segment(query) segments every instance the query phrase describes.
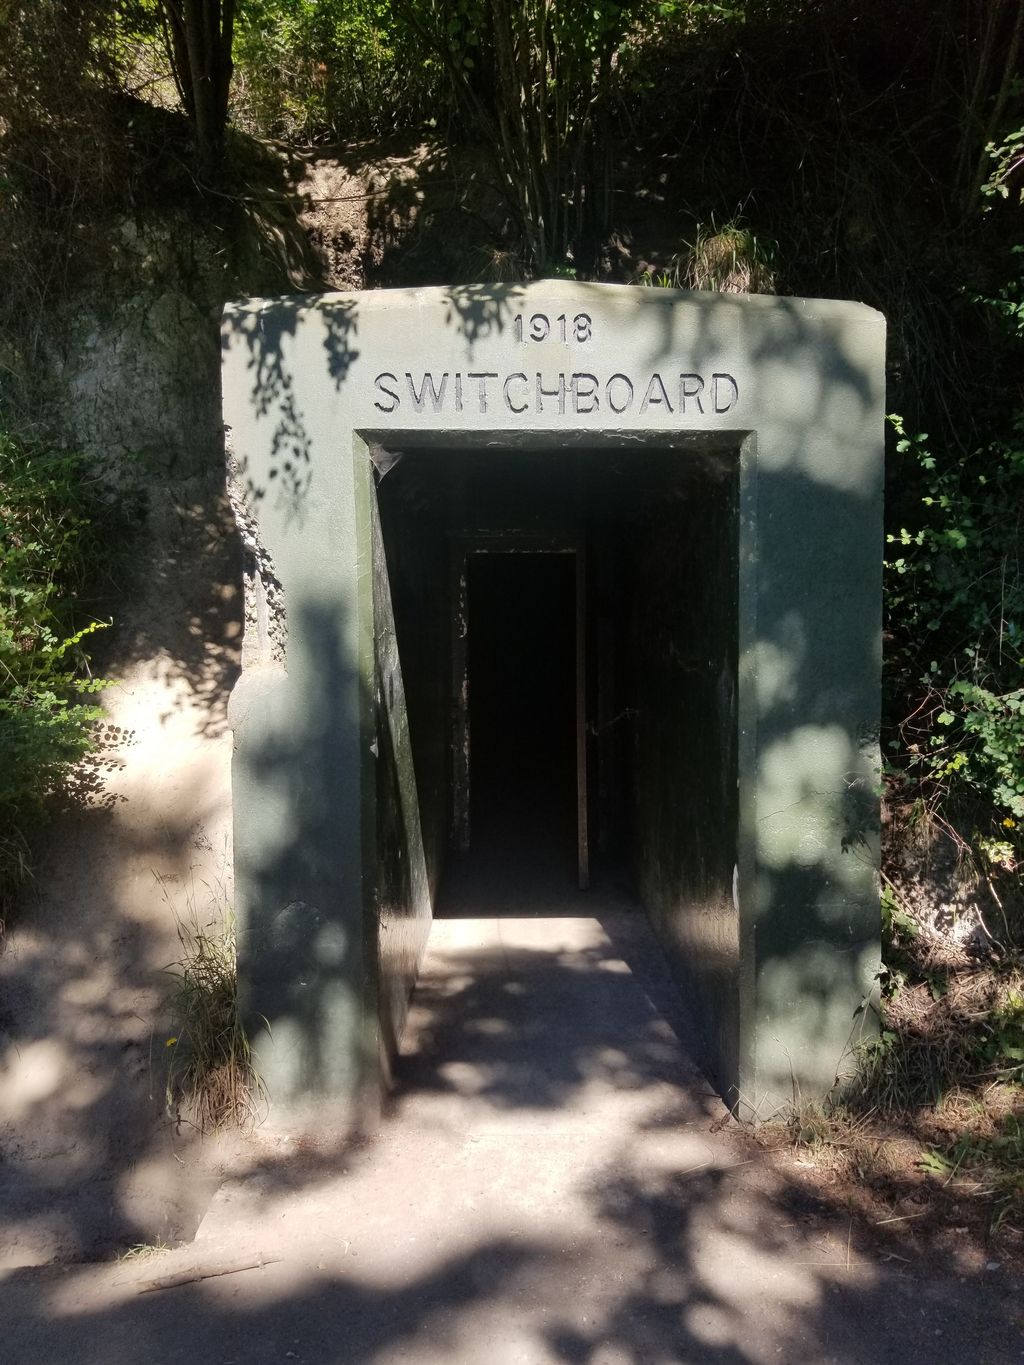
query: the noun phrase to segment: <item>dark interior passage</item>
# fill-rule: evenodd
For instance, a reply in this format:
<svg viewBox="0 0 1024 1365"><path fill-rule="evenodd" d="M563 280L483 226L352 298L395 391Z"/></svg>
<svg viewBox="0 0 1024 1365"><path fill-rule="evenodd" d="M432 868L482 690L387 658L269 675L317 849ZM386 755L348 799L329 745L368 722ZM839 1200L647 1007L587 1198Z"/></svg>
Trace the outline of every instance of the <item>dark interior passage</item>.
<svg viewBox="0 0 1024 1365"><path fill-rule="evenodd" d="M527 858L555 876L573 879L576 865L576 649L576 556L569 553L513 553L471 553L468 557L468 662L470 761L470 847L467 856L478 863L515 865Z"/></svg>

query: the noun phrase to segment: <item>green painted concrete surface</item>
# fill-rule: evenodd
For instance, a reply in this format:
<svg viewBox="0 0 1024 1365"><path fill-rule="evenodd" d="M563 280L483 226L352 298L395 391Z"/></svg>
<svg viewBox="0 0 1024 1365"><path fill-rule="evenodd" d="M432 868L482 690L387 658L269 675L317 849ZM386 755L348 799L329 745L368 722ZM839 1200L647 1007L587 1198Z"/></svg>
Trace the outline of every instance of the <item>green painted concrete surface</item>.
<svg viewBox="0 0 1024 1365"><path fill-rule="evenodd" d="M652 652L644 696L659 718L633 771L634 873L704 1036L705 1063L728 1100L762 1115L799 1087L806 1094L827 1090L862 1025L878 959L877 815L884 319L858 304L541 282L525 286L484 286L245 301L225 310L224 409L232 454L231 487L247 550L247 663L233 697L236 897L245 1001L277 1116L287 1124L307 1105L334 1107L342 1124L372 1116L396 1041L443 860L443 614L410 635L409 593L423 581L389 566L432 542L413 512L389 528L386 489L411 461L474 456L479 478L527 458L588 473L609 450L641 471L667 451L690 490L664 519L617 533L632 575L647 581L643 651ZM610 542L591 503L587 531L596 546ZM467 522L454 492L443 534Z"/></svg>

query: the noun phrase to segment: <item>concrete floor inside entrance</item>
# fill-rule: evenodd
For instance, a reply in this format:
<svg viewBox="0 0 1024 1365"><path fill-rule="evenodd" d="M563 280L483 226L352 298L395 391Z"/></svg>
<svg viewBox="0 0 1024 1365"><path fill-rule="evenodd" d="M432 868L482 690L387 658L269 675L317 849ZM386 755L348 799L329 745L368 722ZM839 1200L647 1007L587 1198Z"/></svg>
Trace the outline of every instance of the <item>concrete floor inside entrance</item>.
<svg viewBox="0 0 1024 1365"><path fill-rule="evenodd" d="M421 1122L454 1122L467 1131L505 1130L511 1115L519 1132L573 1129L585 1120L621 1125L627 1112L630 1123L723 1111L696 1065L692 1027L666 960L646 919L628 896L597 893L587 897L589 914L553 914L467 916L435 920L412 1004L391 1104L392 1114L415 1112Z"/></svg>

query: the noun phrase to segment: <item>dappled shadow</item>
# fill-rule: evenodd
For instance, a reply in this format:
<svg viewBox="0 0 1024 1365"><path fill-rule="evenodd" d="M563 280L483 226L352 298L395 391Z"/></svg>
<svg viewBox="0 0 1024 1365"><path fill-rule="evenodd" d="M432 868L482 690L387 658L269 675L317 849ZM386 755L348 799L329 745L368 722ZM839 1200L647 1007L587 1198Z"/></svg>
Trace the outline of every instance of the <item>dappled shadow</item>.
<svg viewBox="0 0 1024 1365"><path fill-rule="evenodd" d="M191 1236L212 1187L193 1158L187 1125L175 1133L165 1112L166 1040L175 1030L167 966L180 954L175 917L194 908L202 923L223 918L231 878L225 753L227 697L239 671L242 636L242 582L238 534L225 496L219 377L218 317L233 269L255 244L251 235L191 217L179 206L157 216L139 211L103 225L110 240L82 261L60 341L68 406L62 417L67 442L91 460L99 499L115 508L107 559L110 589L91 609L115 623L90 641L94 673L114 680L100 698L107 711L96 749L72 776L66 798L37 836L37 870L6 930L0 972L0 1263L104 1256L133 1243ZM263 289L287 285L280 238L277 263L246 261L246 274Z"/></svg>
<svg viewBox="0 0 1024 1365"><path fill-rule="evenodd" d="M128 600L116 605L117 627L101 636L92 667L115 681L102 697L108 713L94 751L71 777L69 796L38 834L36 877L23 893L0 962L0 1263L106 1256L134 1243L191 1236L214 1184L196 1166L187 1127L175 1133L165 1111L166 1042L177 1026L168 1002L172 979L164 970L179 954L175 915L193 905L202 922L222 916L230 882L225 743L227 694L237 675L242 633L240 588L234 530L222 487L198 478L151 489L144 556L132 569Z"/></svg>
<svg viewBox="0 0 1024 1365"><path fill-rule="evenodd" d="M165 1111L167 1043L179 1023L170 1005L169 964L180 955L174 917L194 912L202 925L215 916L210 901L218 892L195 879L194 864L208 860L196 844L197 832L218 818L200 784L184 812L166 808L161 822L128 824L120 808L100 807L64 816L58 837L37 870L37 891L27 900L0 963L0 1265L102 1258L135 1243L191 1237L216 1182L196 1165L190 1130L175 1127Z"/></svg>
<svg viewBox="0 0 1024 1365"><path fill-rule="evenodd" d="M446 301L445 326L455 329L466 338L469 359L473 359L475 346L480 342L499 339L511 326L518 295L517 286L505 286L499 289L487 284L475 284L449 290Z"/></svg>
<svg viewBox="0 0 1024 1365"><path fill-rule="evenodd" d="M298 517L304 498L311 492L314 476L311 439L307 414L302 410L295 391L292 347L300 320L310 318L311 304L299 298L275 301L268 308L237 312L232 321L233 334L244 344L250 357L252 410L261 419L271 415L274 425L270 438L270 458L265 482L251 478L246 453L236 451L237 476L244 481L246 503L254 513L269 495L285 505L291 517ZM339 390L359 353L353 342L357 329L357 305L354 299L334 298L316 302L314 315L322 327L327 376Z"/></svg>
<svg viewBox="0 0 1024 1365"><path fill-rule="evenodd" d="M101 639L95 662L96 669L133 684L141 677L160 681L163 692L156 711L145 716L145 723L163 725L176 713L188 713L196 734L213 740L225 732L228 696L240 669L243 622L243 606L238 537L221 480L202 479L152 492L147 527L150 538L144 560L131 573L131 592L121 604L114 603L115 628L109 641ZM117 691L107 701L115 723L121 713Z"/></svg>
<svg viewBox="0 0 1024 1365"><path fill-rule="evenodd" d="M442 1258L398 1286L312 1265L271 1267L218 1288L214 1282L141 1297L121 1289L111 1307L73 1301L74 1285L8 1283L6 1340L27 1365L73 1348L82 1365L100 1365L128 1349L171 1364L206 1357L272 1363L288 1357L313 1365L404 1360L427 1365L441 1358L459 1362L530 1360L538 1365L647 1365L652 1361L733 1365L814 1358L846 1365L867 1361L906 1361L916 1365L966 1358L993 1365L1015 1358L1020 1331L1011 1297L990 1283L955 1284L941 1277L848 1273L839 1246L808 1238L801 1246L812 1269L779 1271L769 1295L749 1277L736 1284L746 1265L738 1259L712 1270L678 1269L680 1253L692 1247L694 1223L720 1214L715 1182L703 1181L684 1212L675 1200L629 1190L603 1236L645 1237L651 1268L636 1279L590 1245L489 1238L448 1259ZM761 1246L760 1232L736 1226L734 1248L761 1249L769 1266L773 1248L790 1259L794 1241Z"/></svg>
<svg viewBox="0 0 1024 1365"><path fill-rule="evenodd" d="M225 702L237 670L241 617L238 535L224 497L224 448L220 396L220 316L226 298L243 282L250 291L309 290L322 282L297 220L303 200L294 187L294 157L239 136L233 139L232 174L225 193L212 195L201 211L187 197L159 207L137 205L103 222L93 251L84 254L56 332L51 364L60 371L56 394L65 441L88 457L102 497L118 510L110 556L111 592L94 610L113 619L114 628L93 642L98 666L120 677L140 665L159 673L179 710L194 705L199 728L223 729ZM162 115L168 138L184 132L185 119ZM155 113L140 106L139 121Z"/></svg>
<svg viewBox="0 0 1024 1365"><path fill-rule="evenodd" d="M376 733L371 620L357 591L365 571L352 461L336 445L341 397L352 399L354 368L366 357L364 318L377 302L350 298L315 303L288 298L235 313L244 385L239 401L269 432L264 463L252 464L253 431L239 432L238 461L243 505L257 511L270 548L257 573L280 572L291 634L284 655L256 654L235 692L237 764L235 823L244 974L249 982L248 1015L285 1061L264 1066L275 1102L295 1092L336 1097L373 1080L377 1063L371 1011L376 925L365 913L376 872L363 835L377 826L369 801L370 746ZM875 495L870 474L854 459L823 468L815 453L818 437L859 419L869 398L846 362L841 330L804 326L798 305L786 303L750 358L753 384L772 386L783 357L831 380L773 412L785 438L758 474L759 601L747 684L761 737L761 769L740 771L741 796L755 820L784 822L770 857L740 889L751 914L745 962L772 1008L784 1052L788 1023L802 1010L801 1037L834 1037L833 1000L848 1032L865 965L845 948L851 937L846 883L835 871L849 864L854 895L871 869L863 860L873 812L861 755L876 697L848 680L871 678L877 651L876 619L844 611L842 575L821 582L805 571L816 555L837 554L858 583L875 581L878 547L845 533L852 512ZM209 665L210 699L221 695L236 666L235 638L210 662L210 641L237 628L238 586L221 599L188 598L187 637L178 655L196 677ZM448 288L439 299L454 335L482 346L505 334L523 297L517 287ZM179 527L168 509L167 543L181 532L181 582L220 564L215 582L228 586L234 545L208 511L206 485ZM688 325L686 363L709 368L732 336L742 303L703 299ZM570 1055L562 1072L536 1080L499 1055L493 1089L507 1083L513 1109L539 1084L548 1110L588 1081ZM676 295L655 301L644 364L676 364L680 352L673 313L690 315ZM193 817L149 814L174 832L183 878L202 829L202 784L183 784L182 804L192 795ZM315 314L317 374L293 372L300 320ZM594 436L576 424L538 436L546 445L579 449ZM643 460L641 435L620 435L625 458ZM789 1085L789 1068L774 1059L770 1083ZM140 655L159 649L152 634L138 638ZM651 1066L662 1044L655 1029ZM283 543L288 563L273 559ZM703 1018L705 1039L716 1021Z"/></svg>
<svg viewBox="0 0 1024 1365"><path fill-rule="evenodd" d="M283 658L257 652L236 690L236 811L243 964L251 984L250 1018L264 1017L289 1066L266 1076L276 1098L294 1087L322 1095L339 1094L373 1073L375 1041L366 1002L372 993L376 926L365 914L376 873L364 834L375 827L370 779L376 698L372 664L372 610L361 597L368 562L356 504L372 496L369 462L359 467L337 440L358 399L366 416L376 412L353 378L365 369L371 314L383 301L363 296L312 301L292 298L242 306L232 314L238 408L250 426L235 433L241 500L268 539L258 570L279 574L290 631ZM874 475L860 448L824 466L818 443L856 429L875 399L851 361L839 322L807 323L797 302L773 304L646 295L638 365L690 365L710 371L734 340L744 308L768 310L757 343L745 357L755 403L771 399L776 443L757 470L757 513L745 572L757 575L756 637L747 639L749 714L759 730L759 765L740 769L741 803L762 829L781 821L759 866L741 868L740 894L747 935L739 950L786 1050L786 1029L799 1012L801 1038L834 1038L833 1008L850 1016L866 974L857 953L871 929L850 930L871 873L858 840L869 836L874 800L867 788L861 747L871 748L878 623L873 613L845 612L843 574L815 576L807 567L834 554L857 585L876 583L878 546L849 528L875 496ZM512 338L511 322L524 297L520 288L475 284L432 295L437 323L467 351ZM238 587L217 606L203 588L190 612L181 657L192 675L210 666L210 695L221 694L236 664L232 645L211 661L210 638L237 625ZM168 509L167 544L182 535L182 582L218 563L226 586L234 546L200 495L180 527ZM571 421L534 436L545 447L577 447L594 434ZM674 429L667 425L617 437L621 448L642 463L645 443L665 441ZM789 1069L771 1055L769 1083L788 1085ZM616 295L617 318L628 320L640 300ZM794 391L790 370L813 376ZM152 635L140 638L139 651L154 652ZM694 915L701 907L679 902L680 915ZM299 354L300 324L312 346Z"/></svg>
<svg viewBox="0 0 1024 1365"><path fill-rule="evenodd" d="M469 1106L526 1113L542 1109L571 1114L576 1096L590 1087L634 1093L678 1085L691 1071L669 1021L653 1007L595 920L537 920L531 922L527 948L520 922L498 921L486 947L431 951L420 975L407 1028L407 1040L397 1066L391 1106L400 1117L405 1099L411 1096L421 1105L426 1092L462 1097ZM580 926L585 926L585 946L579 944ZM681 1110L674 1117L680 1122L691 1116ZM457 931L480 924L461 921Z"/></svg>
<svg viewBox="0 0 1024 1365"><path fill-rule="evenodd" d="M362 802L359 771L364 709L369 705L352 658L350 612L343 592L334 603L308 604L293 615L290 627L309 643L312 654L304 666L292 655L289 672L277 667L245 673L234 703L246 719L235 727L239 737L234 768L235 873L241 907L238 949L242 1002L259 1070L275 1103L313 1094L325 1097L361 1091L369 1065L369 1021L360 1018L368 966L360 924L363 902L359 816Z"/></svg>
<svg viewBox="0 0 1024 1365"><path fill-rule="evenodd" d="M899 1224L870 1230L826 1190L811 1188L723 1127L725 1115L669 1032L658 1057L627 1027L618 1039L619 1064L601 1060L613 1014L589 1009L613 976L617 1018L659 1021L657 1012L597 927L571 940L555 921L551 950L529 945L536 921L512 932L508 959L450 942L435 962L438 983L450 979L448 997L428 986L422 1004L436 1027L413 1023L410 1056L465 1080L445 1098L448 1127L438 1124L438 1093L427 1069L406 1072L394 1117L380 1137L352 1144L322 1136L320 1150L297 1145L239 1175L214 1208L194 1249L133 1266L15 1274L3 1282L6 1348L27 1365L73 1354L86 1365L100 1365L127 1352L168 1362L295 1359L311 1365L527 1361L541 1365L760 1364L781 1359L835 1362L973 1360L992 1365L1017 1358L1022 1324L1017 1282L1010 1273L908 1239ZM555 1008L551 975L571 984L548 1028L518 1034L523 1063L562 1078L554 1088L467 1087L473 1072L488 1075L488 1057L477 1049L488 977L497 1002L510 979L537 985L524 998L539 1025ZM264 1268L141 1295L138 1288L189 1265L201 1271L257 1254L269 1261Z"/></svg>

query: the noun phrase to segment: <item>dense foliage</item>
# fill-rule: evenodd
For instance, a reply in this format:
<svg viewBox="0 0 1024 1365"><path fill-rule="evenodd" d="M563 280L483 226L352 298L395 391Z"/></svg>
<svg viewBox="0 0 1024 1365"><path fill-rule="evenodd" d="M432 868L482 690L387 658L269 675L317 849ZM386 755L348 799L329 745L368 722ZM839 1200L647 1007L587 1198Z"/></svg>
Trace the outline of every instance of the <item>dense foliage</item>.
<svg viewBox="0 0 1024 1365"><path fill-rule="evenodd" d="M905 499L896 505L907 517L888 533L886 605L890 635L886 684L893 708L893 732L888 739L891 790L940 823L985 875L1018 872L1022 861L1024 812L1024 401L1019 383L993 412L986 440L956 449L935 447L927 433L912 433L898 416L890 417L907 485L918 493L916 508ZM1003 350L1012 364L1024 369L1024 247L1020 213L1002 260L1004 279L992 295L974 300L997 319L991 357ZM990 196L1023 201L1024 193L1015 182L1024 132L1014 131L1001 145L989 144L990 174L980 189ZM1024 925L1003 926L1011 943L1024 937Z"/></svg>
<svg viewBox="0 0 1024 1365"><path fill-rule="evenodd" d="M941 460L929 451L927 435L909 436L899 418L892 418L899 453L917 461L926 489L915 527L890 532L888 612L892 630L888 677L892 692L920 698L888 743L891 751L904 756L903 766L891 775L899 785L912 787L931 807L957 817L965 801L976 810L979 803L989 803L1000 830L1010 836L1024 820L1024 579L1021 562L1021 520L1024 503L1024 432L1019 421L1005 441L997 441L962 458ZM981 847L1012 861L1013 839L992 840L991 819Z"/></svg>
<svg viewBox="0 0 1024 1365"><path fill-rule="evenodd" d="M345 0L250 0L239 12L235 50L236 79L233 112L239 125L249 131L305 144L383 136L409 129L438 130L447 134L443 73L435 57L423 51L412 24L402 19L402 7L393 7L390 0L364 0L356 5Z"/></svg>
<svg viewBox="0 0 1024 1365"><path fill-rule="evenodd" d="M106 685L90 673L84 642L101 624L84 618L78 603L90 572L105 553L93 530L91 501L80 460L38 449L0 431L0 912L28 871L28 834L44 803L90 746L93 723L101 716L96 694Z"/></svg>

